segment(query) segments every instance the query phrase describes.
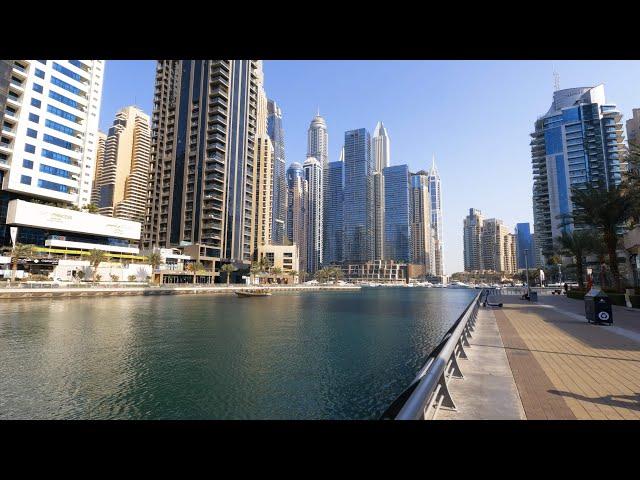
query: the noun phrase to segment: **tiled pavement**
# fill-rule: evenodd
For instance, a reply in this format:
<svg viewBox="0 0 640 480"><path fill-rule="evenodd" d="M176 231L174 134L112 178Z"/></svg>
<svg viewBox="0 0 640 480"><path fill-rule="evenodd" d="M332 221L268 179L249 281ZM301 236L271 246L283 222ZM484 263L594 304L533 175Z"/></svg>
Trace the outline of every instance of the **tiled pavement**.
<svg viewBox="0 0 640 480"><path fill-rule="evenodd" d="M502 339L527 419L640 419L640 344L636 339L615 332L609 327L590 324L580 318L578 312L584 312L582 303L570 304L573 300L564 298L548 299L540 297L540 303L531 303L519 300L517 296L501 296L504 307L493 311L496 318ZM636 312L621 313L614 309L614 326L618 312L618 323L623 323L628 330L637 328L634 322Z"/></svg>

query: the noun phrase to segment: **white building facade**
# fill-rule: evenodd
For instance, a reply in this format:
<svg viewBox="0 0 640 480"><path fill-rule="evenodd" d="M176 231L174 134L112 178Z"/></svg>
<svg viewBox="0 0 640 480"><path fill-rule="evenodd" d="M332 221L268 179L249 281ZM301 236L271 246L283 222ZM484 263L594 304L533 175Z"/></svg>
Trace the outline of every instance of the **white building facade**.
<svg viewBox="0 0 640 480"><path fill-rule="evenodd" d="M90 203L93 176L98 138L98 125L104 73L104 60L13 60L9 90L3 118L2 137L0 150L3 160L1 168L5 170L2 181L2 190L37 197L45 201L52 201L83 207Z"/></svg>

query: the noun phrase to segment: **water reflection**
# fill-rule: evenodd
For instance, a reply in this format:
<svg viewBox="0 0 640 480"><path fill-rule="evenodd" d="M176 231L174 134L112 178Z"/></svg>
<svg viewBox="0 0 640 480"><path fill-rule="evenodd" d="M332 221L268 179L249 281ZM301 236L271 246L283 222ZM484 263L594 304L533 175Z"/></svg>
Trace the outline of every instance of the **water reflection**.
<svg viewBox="0 0 640 480"><path fill-rule="evenodd" d="M414 288L410 289L366 289L359 293L334 292L290 293L264 298L241 299L228 296L129 297L94 299L19 301L3 305L0 322L0 418L275 418L376 418L415 375L434 346L472 298L474 291Z"/></svg>

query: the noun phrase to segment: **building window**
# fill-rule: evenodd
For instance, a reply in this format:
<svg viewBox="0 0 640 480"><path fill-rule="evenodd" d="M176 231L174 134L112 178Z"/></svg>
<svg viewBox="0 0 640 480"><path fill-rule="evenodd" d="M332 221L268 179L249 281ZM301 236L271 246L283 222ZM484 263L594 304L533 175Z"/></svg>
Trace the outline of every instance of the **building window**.
<svg viewBox="0 0 640 480"><path fill-rule="evenodd" d="M45 72L37 68L35 70L35 75L39 78L44 79L45 77Z"/></svg>
<svg viewBox="0 0 640 480"><path fill-rule="evenodd" d="M35 153L35 145L25 144L25 152L30 153Z"/></svg>
<svg viewBox="0 0 640 480"><path fill-rule="evenodd" d="M46 121L45 119L45 126L61 132L71 136L80 136L80 132L77 131L69 127L65 126L53 121L47 119Z"/></svg>
<svg viewBox="0 0 640 480"><path fill-rule="evenodd" d="M35 83L33 85L33 90L39 93L42 93L43 91L43 86Z"/></svg>
<svg viewBox="0 0 640 480"><path fill-rule="evenodd" d="M43 137L44 141L48 143L53 144L72 151L80 151L80 147L77 146L72 143L58 138L50 135L45 134Z"/></svg>
<svg viewBox="0 0 640 480"><path fill-rule="evenodd" d="M32 98L31 101L31 105L37 108L40 108L41 106L41 101L34 98Z"/></svg>
<svg viewBox="0 0 640 480"><path fill-rule="evenodd" d="M47 105L47 111L61 117L62 118L66 119L75 123L79 123L81 120L81 118L51 105Z"/></svg>
<svg viewBox="0 0 640 480"><path fill-rule="evenodd" d="M37 138L37 131L33 129L29 128L27 130L27 136L31 137L32 138Z"/></svg>
<svg viewBox="0 0 640 480"><path fill-rule="evenodd" d="M68 186L45 180L40 179L38 182L38 187L42 188L61 192L66 193L75 193L74 189Z"/></svg>
<svg viewBox="0 0 640 480"><path fill-rule="evenodd" d="M31 180L33 179L29 176L23 175L21 177L21 184L30 185L31 185Z"/></svg>
<svg viewBox="0 0 640 480"><path fill-rule="evenodd" d="M33 161L25 159L23 159L23 168L32 169L33 169Z"/></svg>
<svg viewBox="0 0 640 480"><path fill-rule="evenodd" d="M71 178L71 172L61 169L53 167L46 165L40 165L40 172L46 173L52 175L58 176L63 178L67 178L67 179Z"/></svg>
<svg viewBox="0 0 640 480"><path fill-rule="evenodd" d="M39 123L39 116L33 113L30 113L29 116L29 121L36 123Z"/></svg>
<svg viewBox="0 0 640 480"><path fill-rule="evenodd" d="M74 160L68 156L58 153L50 151L46 149L42 149L41 156L64 163L73 165L77 165L77 161Z"/></svg>
<svg viewBox="0 0 640 480"><path fill-rule="evenodd" d="M85 96L84 92L78 88L71 85L57 78L52 76L51 79L51 83L79 96Z"/></svg>
<svg viewBox="0 0 640 480"><path fill-rule="evenodd" d="M82 77L78 74L73 72L67 68L62 66L55 62L53 64L54 71L55 70L79 82L83 81Z"/></svg>
<svg viewBox="0 0 640 480"><path fill-rule="evenodd" d="M82 106L77 102L65 96L61 95L56 92L52 91L49 92L49 97L55 100L72 107L77 109L82 110Z"/></svg>

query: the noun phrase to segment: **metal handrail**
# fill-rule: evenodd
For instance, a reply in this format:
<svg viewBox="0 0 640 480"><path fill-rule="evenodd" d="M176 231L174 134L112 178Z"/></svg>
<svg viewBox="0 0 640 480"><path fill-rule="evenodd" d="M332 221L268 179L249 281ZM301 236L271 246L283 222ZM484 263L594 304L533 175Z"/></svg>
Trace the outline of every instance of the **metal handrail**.
<svg viewBox="0 0 640 480"><path fill-rule="evenodd" d="M387 410L382 418L393 418L397 420L413 420L434 419L441 407L455 409L455 405L447 387L450 377L462 378L462 373L458 366L457 358L467 358L464 348L469 346L468 339L474 329L481 298L486 292L482 289L473 299L459 318L444 336L442 340L430 355L425 365L420 371L412 383ZM396 415L391 412L397 408L398 401L404 402Z"/></svg>

